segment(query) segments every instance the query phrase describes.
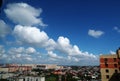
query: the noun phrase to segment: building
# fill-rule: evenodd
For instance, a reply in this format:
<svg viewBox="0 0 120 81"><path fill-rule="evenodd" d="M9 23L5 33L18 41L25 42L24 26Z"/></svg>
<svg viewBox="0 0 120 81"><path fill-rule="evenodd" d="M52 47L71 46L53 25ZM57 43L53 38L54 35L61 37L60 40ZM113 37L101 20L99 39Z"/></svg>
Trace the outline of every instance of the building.
<svg viewBox="0 0 120 81"><path fill-rule="evenodd" d="M8 72L9 68L5 67L0 67L0 73L3 72Z"/></svg>
<svg viewBox="0 0 120 81"><path fill-rule="evenodd" d="M45 77L32 76L26 76L22 77L18 77L15 81L45 81Z"/></svg>
<svg viewBox="0 0 120 81"><path fill-rule="evenodd" d="M101 76L101 80L104 81L120 81L120 47L116 52L116 54L106 55L101 55L100 58L100 64Z"/></svg>
<svg viewBox="0 0 120 81"><path fill-rule="evenodd" d="M44 69L42 70L47 69L63 69L63 66L59 66L55 64L36 64L36 67L34 68L39 69Z"/></svg>
<svg viewBox="0 0 120 81"><path fill-rule="evenodd" d="M7 80L10 81L45 81L45 77L41 76L11 76L13 77L8 77Z"/></svg>
<svg viewBox="0 0 120 81"><path fill-rule="evenodd" d="M6 79L10 77L16 76L16 74L12 73L0 73L0 79Z"/></svg>
<svg viewBox="0 0 120 81"><path fill-rule="evenodd" d="M23 71L31 71L32 70L32 66L30 65L17 64L9 64L7 65L8 69L8 72L12 72Z"/></svg>

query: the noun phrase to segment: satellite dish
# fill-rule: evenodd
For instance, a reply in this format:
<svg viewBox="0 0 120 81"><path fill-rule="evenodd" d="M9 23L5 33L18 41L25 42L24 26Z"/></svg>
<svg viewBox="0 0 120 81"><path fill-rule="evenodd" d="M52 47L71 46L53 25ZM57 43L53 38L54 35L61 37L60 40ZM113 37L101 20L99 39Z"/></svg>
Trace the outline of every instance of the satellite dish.
<svg viewBox="0 0 120 81"><path fill-rule="evenodd" d="M3 1L4 0L0 0L0 8L1 8Z"/></svg>

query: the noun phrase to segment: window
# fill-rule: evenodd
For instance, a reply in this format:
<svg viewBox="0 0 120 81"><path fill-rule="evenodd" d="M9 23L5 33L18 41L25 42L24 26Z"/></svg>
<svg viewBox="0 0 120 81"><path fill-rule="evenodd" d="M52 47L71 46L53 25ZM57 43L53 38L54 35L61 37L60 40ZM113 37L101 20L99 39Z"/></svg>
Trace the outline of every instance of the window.
<svg viewBox="0 0 120 81"><path fill-rule="evenodd" d="M118 61L116 59L116 58L114 58L114 62Z"/></svg>
<svg viewBox="0 0 120 81"><path fill-rule="evenodd" d="M38 79L35 80L38 81Z"/></svg>
<svg viewBox="0 0 120 81"><path fill-rule="evenodd" d="M109 79L109 75L106 75L106 79Z"/></svg>
<svg viewBox="0 0 120 81"><path fill-rule="evenodd" d="M117 64L114 64L114 67L117 67Z"/></svg>
<svg viewBox="0 0 120 81"><path fill-rule="evenodd" d="M109 71L110 70L106 69L106 73L109 73Z"/></svg>
<svg viewBox="0 0 120 81"><path fill-rule="evenodd" d="M116 71L115 69L115 73L118 73L117 69Z"/></svg>
<svg viewBox="0 0 120 81"><path fill-rule="evenodd" d="M106 58L103 60L106 62L109 60Z"/></svg>
<svg viewBox="0 0 120 81"><path fill-rule="evenodd" d="M120 65L120 62L118 62L118 65Z"/></svg>
<svg viewBox="0 0 120 81"><path fill-rule="evenodd" d="M27 81L29 81L29 78L27 78Z"/></svg>
<svg viewBox="0 0 120 81"><path fill-rule="evenodd" d="M109 64L105 63L105 67L108 67L108 65Z"/></svg>

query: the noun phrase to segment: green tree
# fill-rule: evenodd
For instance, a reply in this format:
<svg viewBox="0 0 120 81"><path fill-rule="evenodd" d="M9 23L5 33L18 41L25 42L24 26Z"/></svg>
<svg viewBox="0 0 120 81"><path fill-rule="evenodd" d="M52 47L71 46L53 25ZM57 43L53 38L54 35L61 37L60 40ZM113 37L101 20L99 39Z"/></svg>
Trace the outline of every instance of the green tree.
<svg viewBox="0 0 120 81"><path fill-rule="evenodd" d="M8 81L10 80L4 79L0 79L0 81Z"/></svg>

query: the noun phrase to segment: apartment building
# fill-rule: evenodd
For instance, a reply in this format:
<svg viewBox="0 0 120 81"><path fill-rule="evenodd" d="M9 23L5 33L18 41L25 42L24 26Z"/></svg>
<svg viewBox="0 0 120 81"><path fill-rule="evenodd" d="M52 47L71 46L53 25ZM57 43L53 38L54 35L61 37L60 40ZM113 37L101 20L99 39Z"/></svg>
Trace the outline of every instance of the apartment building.
<svg viewBox="0 0 120 81"><path fill-rule="evenodd" d="M120 47L116 52L116 54L102 55L100 57L100 64L101 76L101 80L104 81L120 81L120 73L119 75L120 71Z"/></svg>
<svg viewBox="0 0 120 81"><path fill-rule="evenodd" d="M38 76L40 77L36 76L21 76L23 77L18 77L11 80L18 81L45 81L45 77L42 77Z"/></svg>
<svg viewBox="0 0 120 81"><path fill-rule="evenodd" d="M26 63L26 65L20 64L9 64L7 65L8 69L8 72L12 72L21 71L31 71L32 70L32 66L31 65L27 65Z"/></svg>

